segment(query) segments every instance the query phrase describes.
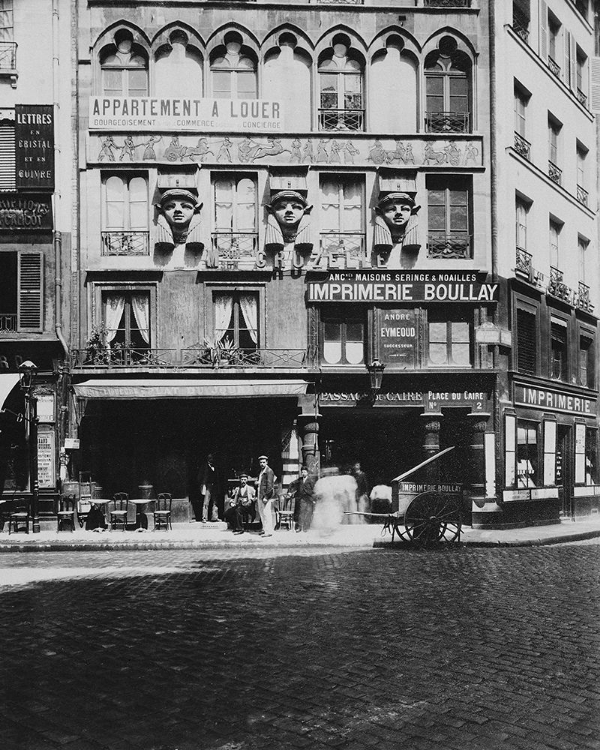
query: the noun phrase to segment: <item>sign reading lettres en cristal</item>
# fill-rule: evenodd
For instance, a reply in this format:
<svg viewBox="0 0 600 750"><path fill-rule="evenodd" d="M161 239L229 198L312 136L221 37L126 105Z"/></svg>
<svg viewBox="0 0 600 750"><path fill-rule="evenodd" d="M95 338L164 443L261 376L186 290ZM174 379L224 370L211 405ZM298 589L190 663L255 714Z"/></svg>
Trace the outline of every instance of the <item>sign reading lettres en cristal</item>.
<svg viewBox="0 0 600 750"><path fill-rule="evenodd" d="M283 131L283 114L281 102L253 99L125 97L107 97L91 97L89 111L89 130L181 131L241 131L250 130Z"/></svg>

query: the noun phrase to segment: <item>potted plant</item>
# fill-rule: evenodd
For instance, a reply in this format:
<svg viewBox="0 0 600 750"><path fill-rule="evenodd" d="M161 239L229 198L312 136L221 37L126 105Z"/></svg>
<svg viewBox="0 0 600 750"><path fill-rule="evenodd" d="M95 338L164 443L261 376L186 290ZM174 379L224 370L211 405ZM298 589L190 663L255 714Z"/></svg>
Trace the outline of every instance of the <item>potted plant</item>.
<svg viewBox="0 0 600 750"><path fill-rule="evenodd" d="M106 341L106 336L108 332L103 323L96 326L92 326L92 331L90 336L86 342L86 357L85 364L104 365L109 364L111 357L111 351Z"/></svg>

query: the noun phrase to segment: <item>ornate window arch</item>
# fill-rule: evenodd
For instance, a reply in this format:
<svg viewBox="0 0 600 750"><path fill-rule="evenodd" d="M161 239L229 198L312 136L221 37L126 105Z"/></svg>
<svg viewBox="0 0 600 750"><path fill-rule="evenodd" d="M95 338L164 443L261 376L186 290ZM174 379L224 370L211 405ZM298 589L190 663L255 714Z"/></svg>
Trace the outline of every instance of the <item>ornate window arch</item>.
<svg viewBox="0 0 600 750"><path fill-rule="evenodd" d="M338 34L333 38L331 47L320 55L318 65L319 89L319 129L331 131L363 131L365 126L364 71L364 58L351 45L350 38L344 34Z"/></svg>
<svg viewBox="0 0 600 750"><path fill-rule="evenodd" d="M148 56L146 51L134 38L134 34L128 29L122 28L117 30L114 34L112 43L104 47L100 52L101 84L102 94L106 96L147 96L149 92L149 81Z"/></svg>
<svg viewBox="0 0 600 750"><path fill-rule="evenodd" d="M244 45L242 35L234 30L224 34L224 43L216 48L210 56L210 66L212 93L213 97L219 98L242 99L254 99L258 97L257 59L249 48Z"/></svg>
<svg viewBox="0 0 600 750"><path fill-rule="evenodd" d="M164 31L154 42L154 63L153 90L155 95L167 97L195 97L202 96L204 91L203 68L203 57L199 41L189 30L176 26ZM174 75L175 70L178 74Z"/></svg>
<svg viewBox="0 0 600 750"><path fill-rule="evenodd" d="M437 48L425 57L425 127L427 132L472 132L472 61L469 55L458 48L458 43L454 37L445 34L440 40Z"/></svg>

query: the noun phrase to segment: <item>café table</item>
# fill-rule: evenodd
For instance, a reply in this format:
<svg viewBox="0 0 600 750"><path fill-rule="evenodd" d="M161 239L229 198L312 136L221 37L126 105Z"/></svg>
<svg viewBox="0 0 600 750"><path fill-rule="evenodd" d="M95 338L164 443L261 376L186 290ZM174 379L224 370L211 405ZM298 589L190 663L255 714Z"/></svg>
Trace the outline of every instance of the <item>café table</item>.
<svg viewBox="0 0 600 750"><path fill-rule="evenodd" d="M142 507L153 502L153 498L130 498L128 501L136 506L136 522L135 529L148 529L148 518L146 512L147 508Z"/></svg>

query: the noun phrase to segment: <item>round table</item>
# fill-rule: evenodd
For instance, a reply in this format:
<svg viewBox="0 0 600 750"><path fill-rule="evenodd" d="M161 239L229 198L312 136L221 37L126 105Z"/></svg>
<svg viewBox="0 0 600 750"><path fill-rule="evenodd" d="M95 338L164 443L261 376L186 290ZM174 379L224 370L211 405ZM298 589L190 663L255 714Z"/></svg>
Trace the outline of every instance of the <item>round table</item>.
<svg viewBox="0 0 600 750"><path fill-rule="evenodd" d="M142 509L142 506L147 505L155 501L151 498L130 498L128 501L136 506L136 524L135 526L136 530L141 528L146 530L148 527L148 519L145 510Z"/></svg>

